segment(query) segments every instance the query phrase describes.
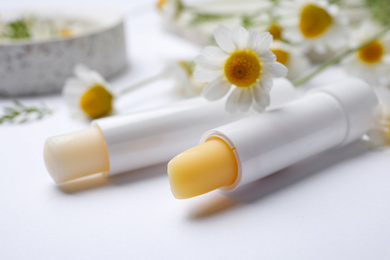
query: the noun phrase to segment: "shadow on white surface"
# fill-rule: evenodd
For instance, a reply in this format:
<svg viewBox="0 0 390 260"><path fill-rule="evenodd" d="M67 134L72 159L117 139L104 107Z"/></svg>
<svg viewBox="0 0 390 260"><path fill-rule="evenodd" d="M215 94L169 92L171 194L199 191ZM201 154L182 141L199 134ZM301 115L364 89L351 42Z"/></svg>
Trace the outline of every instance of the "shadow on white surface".
<svg viewBox="0 0 390 260"><path fill-rule="evenodd" d="M58 185L58 188L61 192L69 194L77 193L99 188L107 187L115 188L115 186L121 186L134 184L138 182L145 181L149 179L154 178L163 174L166 174L166 164L159 164L157 165L138 170L129 172L114 176L106 177L102 174L96 174Z"/></svg>
<svg viewBox="0 0 390 260"><path fill-rule="evenodd" d="M354 159L365 154L370 149L360 141L356 141L340 149L328 151L320 154L284 169L255 182L247 185L235 191L228 193L216 193L204 200L194 208L189 215L189 220L199 220L205 218L211 217L229 210L235 210L240 207L253 203L270 195L315 175L342 162Z"/></svg>

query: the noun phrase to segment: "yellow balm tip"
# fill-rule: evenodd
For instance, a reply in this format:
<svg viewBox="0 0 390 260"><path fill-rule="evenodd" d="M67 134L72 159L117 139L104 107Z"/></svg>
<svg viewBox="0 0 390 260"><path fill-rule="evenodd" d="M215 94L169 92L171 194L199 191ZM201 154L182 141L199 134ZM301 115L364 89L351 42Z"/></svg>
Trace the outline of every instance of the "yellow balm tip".
<svg viewBox="0 0 390 260"><path fill-rule="evenodd" d="M46 140L44 147L44 159L47 170L56 183L61 183L96 173L103 172L107 172L109 169L109 162L106 148L103 137L100 131L96 126L89 129L64 135L52 137Z"/></svg>
<svg viewBox="0 0 390 260"><path fill-rule="evenodd" d="M185 151L171 160L168 165L168 174L172 192L175 197L179 199L184 199L194 197L211 191L223 187L231 185L234 183L237 177L238 168L235 156L231 148L221 139L213 139L211 140Z"/></svg>

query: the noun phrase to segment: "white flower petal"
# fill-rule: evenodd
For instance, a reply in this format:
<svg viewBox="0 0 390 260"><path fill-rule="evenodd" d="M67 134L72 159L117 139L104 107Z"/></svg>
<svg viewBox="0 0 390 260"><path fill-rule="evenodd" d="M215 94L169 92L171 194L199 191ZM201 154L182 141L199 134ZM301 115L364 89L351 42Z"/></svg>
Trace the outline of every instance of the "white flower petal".
<svg viewBox="0 0 390 260"><path fill-rule="evenodd" d="M273 41L273 36L268 32L264 32L259 35L257 45L257 51L260 51L265 49L269 49Z"/></svg>
<svg viewBox="0 0 390 260"><path fill-rule="evenodd" d="M265 109L269 106L270 102L270 98L269 94L267 94L262 97L262 101L259 103L254 103L253 107L257 112L261 112L265 111Z"/></svg>
<svg viewBox="0 0 390 260"><path fill-rule="evenodd" d="M74 73L76 77L85 82L85 84L92 85L98 84L105 85L106 85L106 83L104 79L98 72L91 70L87 67L85 65L79 64L75 66Z"/></svg>
<svg viewBox="0 0 390 260"><path fill-rule="evenodd" d="M220 77L214 80L204 87L201 94L207 99L211 101L220 99L228 93L231 87L231 86L224 78Z"/></svg>
<svg viewBox="0 0 390 260"><path fill-rule="evenodd" d="M217 78L222 76L222 71L218 70L209 70L198 68L196 68L193 75L194 80L201 82L210 82L216 79Z"/></svg>
<svg viewBox="0 0 390 260"><path fill-rule="evenodd" d="M262 89L264 89L264 91L269 92L271 89L273 85L273 81L272 77L268 74L264 73L265 74L261 75L259 82Z"/></svg>
<svg viewBox="0 0 390 260"><path fill-rule="evenodd" d="M293 51L291 53L287 63L288 73L286 77L292 80L297 78L301 76L308 69L310 65L310 63L308 59L302 52L298 51Z"/></svg>
<svg viewBox="0 0 390 260"><path fill-rule="evenodd" d="M388 142L387 137L386 137L381 129L375 129L375 128L368 131L367 135L369 138L368 146L369 144L369 146L374 148L381 147L385 146Z"/></svg>
<svg viewBox="0 0 390 260"><path fill-rule="evenodd" d="M228 98L225 106L225 110L230 113L235 113L239 108L240 103L239 103L242 90L243 89L236 87L229 96Z"/></svg>
<svg viewBox="0 0 390 260"><path fill-rule="evenodd" d="M390 53L388 54L383 56L383 58L382 58L384 63L386 64L390 64Z"/></svg>
<svg viewBox="0 0 390 260"><path fill-rule="evenodd" d="M226 53L220 48L219 48L215 46L208 46L204 48L201 54L211 58L220 60L222 61L226 59L227 57Z"/></svg>
<svg viewBox="0 0 390 260"><path fill-rule="evenodd" d="M256 103L259 103L261 99L261 95L263 94L263 90L262 87L258 84L255 85L251 87L252 91L253 97Z"/></svg>
<svg viewBox="0 0 390 260"><path fill-rule="evenodd" d="M220 47L226 52L231 52L235 50L235 46L232 40L232 35L230 30L225 27L221 25L219 25L214 31L214 36L215 40Z"/></svg>
<svg viewBox="0 0 390 260"><path fill-rule="evenodd" d="M217 59L213 59L203 55L198 55L194 60L195 64L205 69L214 70L222 69L221 68L222 63L218 60Z"/></svg>
<svg viewBox="0 0 390 260"><path fill-rule="evenodd" d="M172 79L174 82L174 90L177 94L182 95L188 97L192 96L196 94L195 85L196 84L192 81L192 77L186 69L180 62L176 61L169 61L166 66L163 72L164 77Z"/></svg>
<svg viewBox="0 0 390 260"><path fill-rule="evenodd" d="M249 31L248 44L248 48L257 52L261 50L257 50L259 40L260 36L260 35L256 30L250 29Z"/></svg>
<svg viewBox="0 0 390 260"><path fill-rule="evenodd" d="M89 75L90 79L90 81L94 82L96 85L96 83L98 84L102 84L100 85L106 86L107 84L105 80L98 72L94 71L90 71Z"/></svg>
<svg viewBox="0 0 390 260"><path fill-rule="evenodd" d="M274 77L282 77L286 76L288 71L286 67L282 64L278 62L273 62L275 63L267 63L263 68L264 71L269 74L273 76Z"/></svg>
<svg viewBox="0 0 390 260"><path fill-rule="evenodd" d="M236 27L232 32L232 39L237 49L246 49L248 45L248 41L249 35L248 31L242 27Z"/></svg>
<svg viewBox="0 0 390 260"><path fill-rule="evenodd" d="M380 87L375 89L377 93L377 97L378 96L381 103L382 104L388 107L390 107L390 88L386 87Z"/></svg>
<svg viewBox="0 0 390 260"><path fill-rule="evenodd" d="M250 89L251 88L243 88L241 92L241 94L239 100L239 107L240 111L244 112L248 111L248 110L252 104L252 93Z"/></svg>
<svg viewBox="0 0 390 260"><path fill-rule="evenodd" d="M87 73L88 73L89 69L88 67L87 67L83 64L77 64L74 68L74 70L73 71L76 77L80 77Z"/></svg>
<svg viewBox="0 0 390 260"><path fill-rule="evenodd" d="M206 69L212 69L210 70L217 69L221 69L225 60L227 57L226 53L224 51L217 47L211 46L209 46L204 49L200 55L196 57L194 61L197 65L205 68Z"/></svg>
<svg viewBox="0 0 390 260"><path fill-rule="evenodd" d="M254 108L259 112L260 112L264 111L266 107L270 104L270 99L269 92L265 91L260 85L256 85L251 88L252 89L253 99L255 102Z"/></svg>
<svg viewBox="0 0 390 260"><path fill-rule="evenodd" d="M268 50L263 50L258 53L258 57L259 56L261 62L274 62L276 61L276 57L274 53L272 51Z"/></svg>

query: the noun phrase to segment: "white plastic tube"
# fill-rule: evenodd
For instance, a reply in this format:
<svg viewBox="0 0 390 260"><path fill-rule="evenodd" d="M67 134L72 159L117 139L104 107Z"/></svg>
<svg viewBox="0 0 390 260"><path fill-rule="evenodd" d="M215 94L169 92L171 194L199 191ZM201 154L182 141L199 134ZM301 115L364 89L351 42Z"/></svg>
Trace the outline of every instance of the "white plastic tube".
<svg viewBox="0 0 390 260"><path fill-rule="evenodd" d="M351 79L313 91L301 99L280 108L269 111L265 113L249 117L208 131L200 138L202 143L213 137L221 138L229 145L234 152L238 166L238 176L234 184L223 188L227 192L271 174L304 159L329 149L342 146L360 137L373 126L374 112L378 104L376 96L373 89L361 81Z"/></svg>
<svg viewBox="0 0 390 260"><path fill-rule="evenodd" d="M199 134L213 126L217 126L226 123L243 118L246 114L236 114L232 115L225 112L223 104L219 102L209 102L200 97L196 99L165 107L155 110L140 112L129 115L118 116L94 121L92 124L97 126L101 131L103 135L107 149L109 161L109 175L113 175L165 162L180 151L187 149L196 144Z"/></svg>
<svg viewBox="0 0 390 260"><path fill-rule="evenodd" d="M197 98L155 110L151 110L132 114L107 118L94 121L93 124L99 127L104 137L108 153L110 168L108 174L113 175L157 164L166 162L180 151L187 149L193 146L197 143L197 136L208 129L240 119L249 115L245 113L230 114L225 111L224 106L221 102L211 102L207 101L203 98ZM292 88L291 83L284 79L279 79L275 81L274 92L271 93L274 102L271 106L276 106L286 101L280 94L276 95L272 94L283 89L287 91Z"/></svg>
<svg viewBox="0 0 390 260"><path fill-rule="evenodd" d="M44 152L45 164L50 174L57 183L65 182L92 174L100 172L110 175L114 175L161 163L166 162L179 152L196 145L199 134L211 128L237 120L251 114L245 113L230 114L225 111L223 101L215 102L210 102L201 98L195 98L157 109L101 119L92 122L93 127L88 130L51 138L46 141ZM291 83L284 79L277 79L271 93L271 108L297 98ZM282 92L291 94L287 96Z"/></svg>

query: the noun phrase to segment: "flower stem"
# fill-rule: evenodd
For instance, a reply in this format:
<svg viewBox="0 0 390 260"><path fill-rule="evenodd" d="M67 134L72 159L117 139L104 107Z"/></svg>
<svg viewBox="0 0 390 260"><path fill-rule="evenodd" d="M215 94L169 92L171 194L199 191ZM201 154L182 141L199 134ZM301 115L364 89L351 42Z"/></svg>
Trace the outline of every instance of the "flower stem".
<svg viewBox="0 0 390 260"><path fill-rule="evenodd" d="M318 74L322 71L330 66L338 63L344 58L362 48L368 45L374 41L382 37L389 29L390 28L386 28L371 38L365 41L361 44L354 48L346 50L346 51L331 59L325 62L320 66L312 72L305 76L294 81L293 84L294 86L298 86L305 83L306 82Z"/></svg>
<svg viewBox="0 0 390 260"><path fill-rule="evenodd" d="M294 86L298 86L306 82L315 76L328 67L334 64L336 64L344 58L356 50L354 49L349 49L343 53L325 62L320 66L312 72L305 76L294 81L293 84Z"/></svg>
<svg viewBox="0 0 390 260"><path fill-rule="evenodd" d="M198 25L198 24L206 22L217 21L234 17L238 16L237 14L233 13L218 13L200 12L193 12L194 17L189 21L189 25L192 26Z"/></svg>
<svg viewBox="0 0 390 260"><path fill-rule="evenodd" d="M128 93L141 87L151 83L163 77L163 73L159 73L161 74L157 74L148 78L144 79L133 85L123 89L119 91L116 95L118 97Z"/></svg>

